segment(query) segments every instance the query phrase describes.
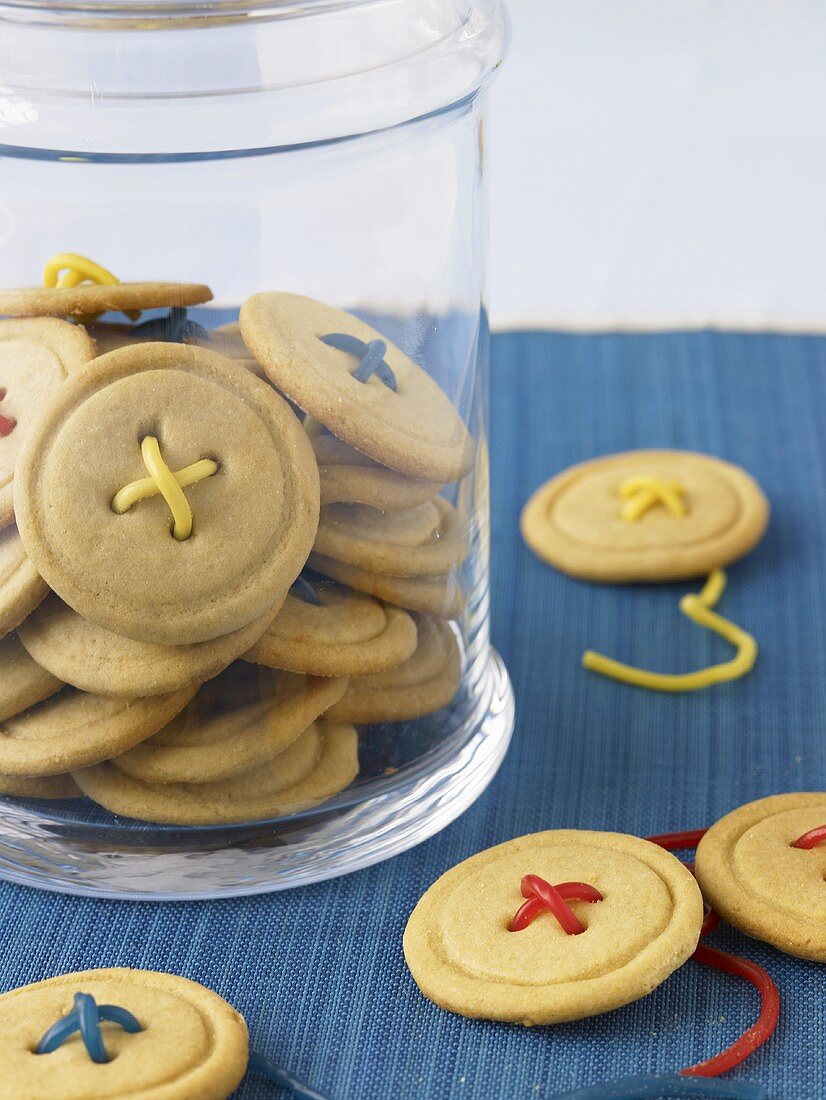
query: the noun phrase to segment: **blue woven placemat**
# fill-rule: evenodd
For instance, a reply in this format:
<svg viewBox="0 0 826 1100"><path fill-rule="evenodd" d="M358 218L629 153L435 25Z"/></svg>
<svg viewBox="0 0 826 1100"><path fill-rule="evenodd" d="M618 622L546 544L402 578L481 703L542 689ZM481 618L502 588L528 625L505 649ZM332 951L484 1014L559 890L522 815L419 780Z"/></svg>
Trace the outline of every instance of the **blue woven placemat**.
<svg viewBox="0 0 826 1100"><path fill-rule="evenodd" d="M529 333L495 336L492 373L493 553L494 638L512 674L519 708L513 748L492 787L466 815L430 842L379 867L298 892L235 901L157 905L72 899L0 883L0 991L67 970L103 965L129 965L172 970L206 983L231 1000L249 1021L253 1044L337 1100L388 1098L543 1098L606 1076L674 1069L717 1053L755 1017L758 999L751 987L690 963L647 999L594 1021L532 1030L452 1017L421 998L404 966L400 941L406 917L423 891L443 870L484 847L526 832L557 826L605 828L644 834L705 825L739 803L784 790L826 788L826 339L712 333L584 336ZM530 492L559 468L601 453L652 445L706 450L742 464L758 478L774 504L771 528L756 553L731 569L720 611L755 634L761 647L757 669L743 681L685 697L657 695L609 682L579 669L580 654L588 646L648 667L683 671L731 655L727 645L680 618L676 602L686 586L619 589L586 585L563 577L537 561L518 538L518 511ZM826 967L795 961L728 930L711 941L754 958L770 970L785 997L777 1036L736 1074L766 1084L773 1100L815 1100L826 1096ZM272 1088L249 1077L237 1094L245 1100L274 1096Z"/></svg>

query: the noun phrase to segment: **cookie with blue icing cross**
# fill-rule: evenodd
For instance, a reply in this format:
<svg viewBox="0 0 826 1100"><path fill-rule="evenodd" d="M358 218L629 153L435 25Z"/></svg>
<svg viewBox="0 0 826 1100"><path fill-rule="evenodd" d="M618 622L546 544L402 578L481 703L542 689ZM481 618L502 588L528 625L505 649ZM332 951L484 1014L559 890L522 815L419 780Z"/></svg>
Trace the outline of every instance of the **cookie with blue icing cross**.
<svg viewBox="0 0 826 1100"><path fill-rule="evenodd" d="M457 481L469 472L473 459L473 444L470 434L447 394L427 372L372 326L345 311L297 294L267 292L254 295L241 306L240 322L243 339L276 387L337 437L383 465L414 478L441 483Z"/></svg>
<svg viewBox="0 0 826 1100"><path fill-rule="evenodd" d="M742 468L711 455L679 450L639 450L598 457L566 469L535 491L521 512L522 537L537 556L564 572L582 579L612 583L683 580L707 574L744 556L760 541L769 520L769 503L756 481Z"/></svg>
<svg viewBox="0 0 826 1100"><path fill-rule="evenodd" d="M49 402L24 445L16 472L15 500L21 537L34 567L61 599L82 617L114 634L162 645L192 645L239 630L279 605L310 553L319 517L318 472L310 444L299 422L280 396L243 366L201 348L168 343L148 343L121 348L99 358L64 383Z"/></svg>
<svg viewBox="0 0 826 1100"><path fill-rule="evenodd" d="M0 1099L9 1100L95 1100L99 1098L175 1100L226 1100L236 1089L247 1069L249 1054L247 1027L242 1016L216 993L199 984L173 974L122 968L102 968L50 978L0 995Z"/></svg>

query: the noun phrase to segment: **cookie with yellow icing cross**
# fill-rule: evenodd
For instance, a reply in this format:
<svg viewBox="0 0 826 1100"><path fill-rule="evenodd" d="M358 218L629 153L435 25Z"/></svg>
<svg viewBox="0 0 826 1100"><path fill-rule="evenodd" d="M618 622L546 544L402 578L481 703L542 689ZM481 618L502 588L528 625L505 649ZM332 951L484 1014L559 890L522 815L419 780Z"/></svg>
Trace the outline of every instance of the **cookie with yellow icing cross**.
<svg viewBox="0 0 826 1100"><path fill-rule="evenodd" d="M798 957L826 963L826 792L797 792L766 797L737 808L715 823L703 837L696 852L696 874L706 900L725 920L743 932Z"/></svg>
<svg viewBox="0 0 826 1100"><path fill-rule="evenodd" d="M402 609L386 605L370 597L339 586L326 579L310 580L302 575L287 597L284 605L269 627L244 656L245 660L270 667L320 676L363 675L384 671L400 665L413 655L417 644L417 630L413 619Z"/></svg>
<svg viewBox="0 0 826 1100"><path fill-rule="evenodd" d="M145 783L127 774L110 762L73 773L73 778L86 795L113 813L158 823L192 825L222 824L270 819L295 813L321 804L347 788L358 775L358 734L352 726L331 723L324 721L310 728L283 753L249 771L219 782L207 783ZM308 754L316 756L313 766L307 772Z"/></svg>
<svg viewBox="0 0 826 1100"><path fill-rule="evenodd" d="M86 257L73 253L61 253L50 258L44 267L43 286L0 290L0 314L15 317L93 317L109 311L122 311L134 316L142 309L191 306L209 301L213 297L209 287L199 284L149 281L143 282L121 282L112 272Z"/></svg>
<svg viewBox="0 0 826 1100"><path fill-rule="evenodd" d="M598 1015L646 996L687 960L698 944L703 918L703 900L693 876L674 856L646 840L621 834L574 830L554 830L513 839L469 858L444 874L421 898L407 924L403 943L406 962L420 990L437 1005L463 1015L532 1025L558 1023Z"/></svg>
<svg viewBox="0 0 826 1100"><path fill-rule="evenodd" d="M769 517L769 505L759 486L743 469L721 459L694 452L671 450L640 450L601 457L567 469L538 489L522 510L521 527L524 540L539 557L567 574L588 580L615 583L690 579L735 561L750 551L763 536Z"/></svg>
<svg viewBox="0 0 826 1100"><path fill-rule="evenodd" d="M461 655L455 635L449 625L436 619L424 618L419 622L417 648L408 660L394 668L371 674L352 677L341 699L330 708L326 716L332 720L365 724L411 720L434 712L449 704L459 689L461 678Z"/></svg>
<svg viewBox="0 0 826 1100"><path fill-rule="evenodd" d="M474 455L471 435L445 392L424 370L376 330L353 315L320 302L294 294L269 292L254 295L241 306L240 321L242 337L275 386L340 439L378 462L411 477L444 483L458 480L470 471Z"/></svg>
<svg viewBox="0 0 826 1100"><path fill-rule="evenodd" d="M318 473L311 446L296 417L273 389L238 364L200 348L166 343L127 346L99 358L64 383L33 427L19 460L16 476L16 508L21 536L34 566L63 601L90 622L125 637L163 645L192 645L238 630L279 605L304 564L314 539L319 515Z"/></svg>
<svg viewBox="0 0 826 1100"><path fill-rule="evenodd" d="M32 320L0 320L0 528L13 522L13 481L16 462L31 422L68 375L93 359L98 353L97 346L81 327L59 320L49 318Z"/></svg>
<svg viewBox="0 0 826 1100"><path fill-rule="evenodd" d="M3 1067L0 1096L9 1100L131 1100L227 1100L246 1073L249 1055L247 1028L243 1017L215 992L180 976L144 970L103 968L53 977L0 995L0 1063Z"/></svg>

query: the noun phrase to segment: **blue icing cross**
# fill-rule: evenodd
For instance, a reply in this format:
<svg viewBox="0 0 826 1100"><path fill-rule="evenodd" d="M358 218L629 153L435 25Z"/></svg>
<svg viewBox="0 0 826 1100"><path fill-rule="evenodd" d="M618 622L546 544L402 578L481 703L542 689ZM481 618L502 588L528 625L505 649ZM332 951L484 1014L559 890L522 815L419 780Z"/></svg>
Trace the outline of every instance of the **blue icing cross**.
<svg viewBox="0 0 826 1100"><path fill-rule="evenodd" d="M106 1049L100 1027L100 1021L106 1021L116 1023L128 1033L136 1033L143 1030L142 1026L128 1010L112 1005L98 1005L91 994L76 993L74 997L74 1008L68 1015L50 1027L40 1040L36 1050L37 1055L53 1053L75 1032L79 1032L88 1053L93 1062L100 1064L106 1063L110 1060Z"/></svg>
<svg viewBox="0 0 826 1100"><path fill-rule="evenodd" d="M376 339L366 343L346 333L332 333L319 337L321 341L329 346L359 358L360 363L351 376L361 382L367 382L374 373L393 391L397 391L397 380L393 371L383 358L388 348L384 340Z"/></svg>

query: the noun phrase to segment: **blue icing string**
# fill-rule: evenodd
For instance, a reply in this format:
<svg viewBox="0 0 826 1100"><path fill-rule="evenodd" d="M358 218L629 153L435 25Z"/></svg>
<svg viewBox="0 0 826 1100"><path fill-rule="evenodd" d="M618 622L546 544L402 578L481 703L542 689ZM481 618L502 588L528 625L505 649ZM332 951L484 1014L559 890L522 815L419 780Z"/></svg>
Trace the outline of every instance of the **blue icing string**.
<svg viewBox="0 0 826 1100"><path fill-rule="evenodd" d="M290 589L290 594L306 603L316 606L320 606L321 601L316 588L308 578L301 574L293 583Z"/></svg>
<svg viewBox="0 0 826 1100"><path fill-rule="evenodd" d="M397 380L393 371L383 358L388 348L384 340L376 339L366 343L346 333L332 333L319 337L321 341L329 346L358 358L360 363L351 376L361 382L366 382L374 374L392 390L397 392Z"/></svg>
<svg viewBox="0 0 826 1100"><path fill-rule="evenodd" d="M152 318L134 326L130 335L141 335L151 339L160 338L168 342L182 342L187 339L209 339L209 333L203 326L187 318L187 310L182 307L172 307L169 312L168 316Z"/></svg>
<svg viewBox="0 0 826 1100"><path fill-rule="evenodd" d="M50 1027L41 1039L36 1049L38 1055L53 1053L74 1033L79 1032L90 1058L96 1063L103 1064L109 1061L100 1027L101 1020L115 1023L129 1033L137 1033L144 1029L132 1014L125 1009L112 1005L98 1006L92 994L76 993L74 997L74 1008L68 1015Z"/></svg>
<svg viewBox="0 0 826 1100"><path fill-rule="evenodd" d="M692 1100L699 1098L716 1098L720 1100L766 1100L767 1094L762 1086L753 1082L722 1080L696 1076L670 1075L638 1075L610 1081L599 1082L573 1091L558 1095L552 1100L662 1100L666 1098L684 1098Z"/></svg>
<svg viewBox="0 0 826 1100"><path fill-rule="evenodd" d="M288 1089L297 1100L328 1100L325 1096L314 1089L285 1069L276 1065L261 1055L251 1051L249 1061L249 1069L259 1072L275 1083L283 1088Z"/></svg>

